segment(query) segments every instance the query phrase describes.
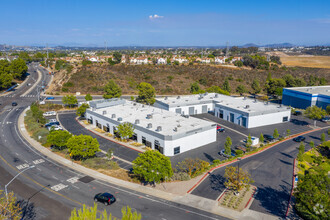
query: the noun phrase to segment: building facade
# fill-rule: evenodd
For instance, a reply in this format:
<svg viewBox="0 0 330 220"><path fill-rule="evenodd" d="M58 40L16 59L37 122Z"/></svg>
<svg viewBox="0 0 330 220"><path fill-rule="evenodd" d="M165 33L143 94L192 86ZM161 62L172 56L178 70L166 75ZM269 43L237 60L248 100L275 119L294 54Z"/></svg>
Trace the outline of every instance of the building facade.
<svg viewBox="0 0 330 220"><path fill-rule="evenodd" d="M117 135L117 126L122 123L127 122L133 124L134 128L134 134L132 139L147 146L159 151L166 156L172 156L216 141L216 124L214 123L194 118L187 118L173 112L121 99L112 99L108 100L89 101L90 108L86 110L86 119L92 124L114 135Z"/></svg>
<svg viewBox="0 0 330 220"><path fill-rule="evenodd" d="M330 105L330 86L314 86L312 87L301 87L285 88L283 89L282 102L285 105L290 106L295 108L306 109L307 107L314 106L314 105L320 107L324 109L329 105Z"/></svg>

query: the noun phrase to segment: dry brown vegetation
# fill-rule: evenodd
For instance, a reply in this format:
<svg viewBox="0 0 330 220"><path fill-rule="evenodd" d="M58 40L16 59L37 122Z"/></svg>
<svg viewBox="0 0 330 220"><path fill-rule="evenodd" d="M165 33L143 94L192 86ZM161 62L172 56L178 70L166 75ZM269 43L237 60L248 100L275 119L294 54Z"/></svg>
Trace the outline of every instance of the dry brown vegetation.
<svg viewBox="0 0 330 220"><path fill-rule="evenodd" d="M330 68L330 56L287 56L285 57L281 57L281 60L284 65L291 66L309 67L316 68Z"/></svg>
<svg viewBox="0 0 330 220"><path fill-rule="evenodd" d="M70 74L61 74L61 82L67 82L68 87L64 85L68 93L82 92L80 94L103 94L103 88L108 81L112 78L122 89L122 94L131 95L137 94L136 86L141 82L148 82L154 86L158 95L165 94L189 94L190 85L196 81L201 81L201 90L214 85L221 86L227 77L229 80L232 92L235 92L236 87L242 83L249 91L251 83L255 79L259 79L262 87L265 82L269 71L273 78L278 78L290 73L295 77L302 77L307 83L310 75L316 76L320 78L323 77L330 81L330 69L323 69L296 67L282 68L275 70L252 70L240 68L235 69L204 65L182 66L165 66L143 65L139 66L127 65L119 65L111 66L107 64L94 64L90 66L81 66ZM56 84L50 93L62 93L63 84Z"/></svg>

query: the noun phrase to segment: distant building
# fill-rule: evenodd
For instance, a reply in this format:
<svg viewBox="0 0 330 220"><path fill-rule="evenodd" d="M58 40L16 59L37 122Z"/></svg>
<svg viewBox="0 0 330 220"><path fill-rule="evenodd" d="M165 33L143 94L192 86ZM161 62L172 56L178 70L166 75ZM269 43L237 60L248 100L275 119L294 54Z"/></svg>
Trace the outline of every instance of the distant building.
<svg viewBox="0 0 330 220"><path fill-rule="evenodd" d="M176 57L172 59L174 60L172 61L177 61L181 64L186 63L188 63L188 60L184 57Z"/></svg>
<svg viewBox="0 0 330 220"><path fill-rule="evenodd" d="M299 87L285 88L283 89L282 102L285 106L286 105L296 108L305 109L308 107L315 105L324 109L329 105L330 105L330 86L312 86L310 87Z"/></svg>
<svg viewBox="0 0 330 220"><path fill-rule="evenodd" d="M165 58L159 57L161 58L157 58L157 64L167 64L167 59Z"/></svg>
<svg viewBox="0 0 330 220"><path fill-rule="evenodd" d="M98 57L91 57L87 59L90 61L93 62L99 62L99 61Z"/></svg>
<svg viewBox="0 0 330 220"><path fill-rule="evenodd" d="M226 59L226 57L215 57L215 63L218 64L224 64Z"/></svg>
<svg viewBox="0 0 330 220"><path fill-rule="evenodd" d="M133 64L139 65L144 64L148 64L148 58L146 57L139 57L137 58L131 58L130 63Z"/></svg>

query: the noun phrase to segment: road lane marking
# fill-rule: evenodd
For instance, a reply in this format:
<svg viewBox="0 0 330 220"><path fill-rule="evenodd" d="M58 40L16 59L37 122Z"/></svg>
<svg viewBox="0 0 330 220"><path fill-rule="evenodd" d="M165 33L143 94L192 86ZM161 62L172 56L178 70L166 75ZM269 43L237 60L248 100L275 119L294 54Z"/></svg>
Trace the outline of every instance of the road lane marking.
<svg viewBox="0 0 330 220"><path fill-rule="evenodd" d="M57 192L69 186L67 185L65 185L61 183L56 185L55 185L51 187L51 189Z"/></svg>
<svg viewBox="0 0 330 220"><path fill-rule="evenodd" d="M27 163L16 166L17 169L19 170L29 167L29 164L25 164Z"/></svg>
<svg viewBox="0 0 330 220"><path fill-rule="evenodd" d="M38 160L34 160L33 163L35 164L39 164L45 162L45 160L41 159L36 159Z"/></svg>
<svg viewBox="0 0 330 220"><path fill-rule="evenodd" d="M77 182L78 182L79 177L78 179L78 177L73 177L67 180L68 183L69 181L72 185L73 184Z"/></svg>

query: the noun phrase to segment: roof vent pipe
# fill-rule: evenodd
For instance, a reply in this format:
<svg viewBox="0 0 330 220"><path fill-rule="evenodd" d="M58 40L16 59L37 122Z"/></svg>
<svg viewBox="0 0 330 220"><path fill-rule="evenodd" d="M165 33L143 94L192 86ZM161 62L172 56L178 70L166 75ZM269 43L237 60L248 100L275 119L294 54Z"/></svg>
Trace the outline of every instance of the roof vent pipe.
<svg viewBox="0 0 330 220"><path fill-rule="evenodd" d="M116 118L116 114L112 114L111 118Z"/></svg>

